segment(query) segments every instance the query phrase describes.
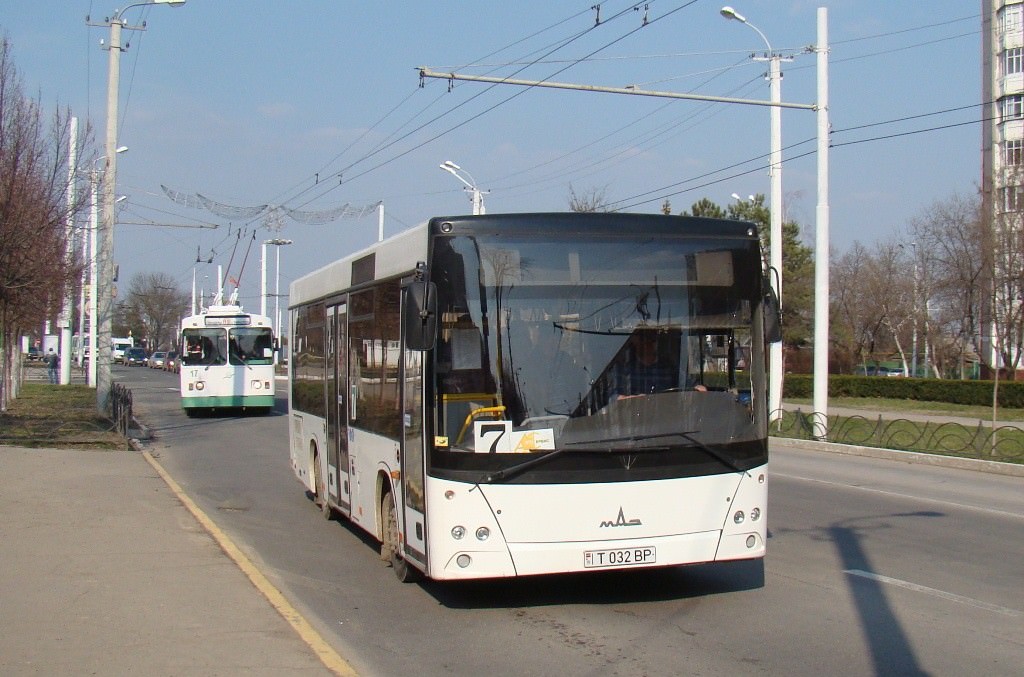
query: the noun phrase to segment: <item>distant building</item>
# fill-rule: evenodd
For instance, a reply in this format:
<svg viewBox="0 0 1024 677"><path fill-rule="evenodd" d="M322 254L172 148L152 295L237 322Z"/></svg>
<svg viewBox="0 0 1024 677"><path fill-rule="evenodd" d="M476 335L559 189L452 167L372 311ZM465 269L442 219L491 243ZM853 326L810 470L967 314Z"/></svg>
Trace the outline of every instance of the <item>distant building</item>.
<svg viewBox="0 0 1024 677"><path fill-rule="evenodd" d="M997 253L993 272L998 279L1002 269L1017 267L1014 261L1020 253L1004 251L1000 257L999 236L1012 231L1020 232L1024 210L1024 0L981 0L982 30L982 196L986 216L994 226L993 251ZM991 309L985 307L981 333L983 339L982 352L990 364L1001 364L995 352L997 347Z"/></svg>
<svg viewBox="0 0 1024 677"><path fill-rule="evenodd" d="M1015 177L1024 162L1024 0L982 0L982 99L987 105L983 113L983 154L982 188L986 195L992 195L997 211L1015 211L1021 198L1018 186L1008 184L1006 174Z"/></svg>

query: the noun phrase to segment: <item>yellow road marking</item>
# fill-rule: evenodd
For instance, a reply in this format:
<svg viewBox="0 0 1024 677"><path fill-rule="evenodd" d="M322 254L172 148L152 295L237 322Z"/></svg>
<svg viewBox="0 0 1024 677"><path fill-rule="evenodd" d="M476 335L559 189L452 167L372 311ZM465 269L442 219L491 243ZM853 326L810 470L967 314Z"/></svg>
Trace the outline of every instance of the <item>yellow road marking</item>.
<svg viewBox="0 0 1024 677"><path fill-rule="evenodd" d="M290 604L284 596L258 569L217 525L189 498L175 481L149 452L143 450L142 454L183 504L225 552L236 564L278 612L293 628L304 642L308 645L327 668L341 677L357 677L357 673L321 636L299 612Z"/></svg>

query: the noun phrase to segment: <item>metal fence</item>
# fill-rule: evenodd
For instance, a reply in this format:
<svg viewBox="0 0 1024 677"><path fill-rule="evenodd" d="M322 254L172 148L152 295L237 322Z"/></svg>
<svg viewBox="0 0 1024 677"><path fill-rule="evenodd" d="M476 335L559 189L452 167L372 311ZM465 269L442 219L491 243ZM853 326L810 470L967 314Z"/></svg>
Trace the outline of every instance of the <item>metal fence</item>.
<svg viewBox="0 0 1024 677"><path fill-rule="evenodd" d="M798 409L785 412L777 421L771 424L770 432L773 436L808 440L821 439L816 436L816 428L825 430L824 441L853 445L929 453L994 461L1024 463L1024 429L1016 425L992 425L979 420L978 424L970 426L955 422L917 421L904 418L887 419L880 415L876 418L857 415L824 417L816 412L806 413Z"/></svg>
<svg viewBox="0 0 1024 677"><path fill-rule="evenodd" d="M122 435L127 437L133 416L132 408L133 406L131 390L121 384L113 383L112 387L110 400L111 406L111 418L117 431Z"/></svg>

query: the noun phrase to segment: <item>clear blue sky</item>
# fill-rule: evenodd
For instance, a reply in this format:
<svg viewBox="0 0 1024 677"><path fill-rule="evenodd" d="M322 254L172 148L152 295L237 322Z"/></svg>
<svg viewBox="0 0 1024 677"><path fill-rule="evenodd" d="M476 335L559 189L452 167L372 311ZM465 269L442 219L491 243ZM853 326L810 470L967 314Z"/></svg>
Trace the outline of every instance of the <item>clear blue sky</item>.
<svg viewBox="0 0 1024 677"><path fill-rule="evenodd" d="M124 13L130 25L148 22L145 32L124 32L130 48L121 56L120 143L131 150L119 156L117 194L126 196L118 220L167 224L218 223L217 229L118 224L115 248L123 288L137 271L166 272L190 289L197 250L237 278L244 259L240 298L249 310L259 309L260 241L277 236L296 242L282 249L281 290L297 277L377 239L377 215L314 226L285 218L278 227L175 204L160 186L235 206L270 204L311 211L384 202L386 237L435 215L469 213L470 203L459 182L437 166L450 158L472 174L491 213L566 209L570 186L580 194L602 189L607 200L633 211L656 212L667 197L676 213L704 197L725 205L733 194L767 193L768 108L465 83L419 82L416 66L529 79L767 99L766 65L749 58L766 47L754 29L720 17L720 0L649 0L636 11L625 1L604 2L598 27L591 0L496 2L345 2L334 0L189 0L183 7L133 7ZM799 52L816 41L816 7L829 8L831 151L831 228L833 251L894 237L935 201L976 190L980 175L980 3L946 0L912 3L887 0L735 0L730 3L794 61L783 64L782 100L813 104L816 84L814 55ZM106 106L108 28L86 26L87 15L100 24L118 6L101 0L0 0L0 29L9 39L26 88L48 106L63 105L96 129L96 153L103 153ZM785 212L812 240L816 199L815 114L787 109L783 114ZM216 264L197 266L199 279L215 280Z"/></svg>

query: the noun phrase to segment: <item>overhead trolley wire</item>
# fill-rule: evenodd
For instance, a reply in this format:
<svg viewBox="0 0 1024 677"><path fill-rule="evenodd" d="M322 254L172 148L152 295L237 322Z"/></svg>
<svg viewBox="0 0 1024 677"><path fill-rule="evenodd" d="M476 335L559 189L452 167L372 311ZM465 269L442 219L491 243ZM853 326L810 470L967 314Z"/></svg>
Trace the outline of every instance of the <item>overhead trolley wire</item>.
<svg viewBox="0 0 1024 677"><path fill-rule="evenodd" d="M349 178L348 182L361 177L435 141L477 119L529 91L533 87L528 87L455 124L427 139ZM698 0L690 0L680 6L633 29L582 57L548 75L543 81L551 78L569 69L574 65L627 38L648 25L665 18L694 4ZM498 82L485 88L446 112L425 123L388 145L390 147L448 115L498 86ZM597 28L634 10L637 5L631 5L628 9L620 11L609 19L593 26L564 41L544 55L545 56L565 47ZM317 198L337 188L345 182L340 182L324 190ZM365 160L386 148L386 147L364 156L360 161ZM517 74L528 67L524 65L509 76ZM531 62L539 62L542 57Z"/></svg>

